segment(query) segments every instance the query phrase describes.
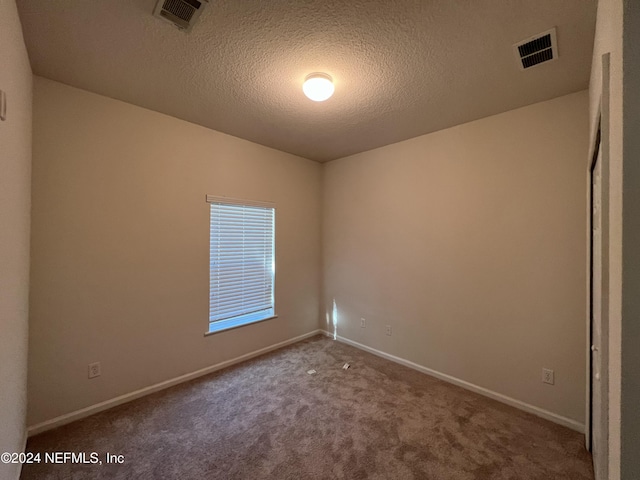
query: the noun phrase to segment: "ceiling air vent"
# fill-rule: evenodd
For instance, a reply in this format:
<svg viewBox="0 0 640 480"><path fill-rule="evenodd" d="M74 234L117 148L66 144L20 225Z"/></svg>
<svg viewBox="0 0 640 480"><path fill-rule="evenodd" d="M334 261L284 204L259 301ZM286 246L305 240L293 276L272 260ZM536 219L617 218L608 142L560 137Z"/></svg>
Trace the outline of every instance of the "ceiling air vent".
<svg viewBox="0 0 640 480"><path fill-rule="evenodd" d="M190 31L197 19L208 2L208 0L158 0L154 12L154 16L162 19L172 24L178 28L186 32Z"/></svg>
<svg viewBox="0 0 640 480"><path fill-rule="evenodd" d="M518 43L513 46L515 54L518 60L521 70L527 69L539 64L554 60L558 57L556 34L556 28L550 30L529 38Z"/></svg>

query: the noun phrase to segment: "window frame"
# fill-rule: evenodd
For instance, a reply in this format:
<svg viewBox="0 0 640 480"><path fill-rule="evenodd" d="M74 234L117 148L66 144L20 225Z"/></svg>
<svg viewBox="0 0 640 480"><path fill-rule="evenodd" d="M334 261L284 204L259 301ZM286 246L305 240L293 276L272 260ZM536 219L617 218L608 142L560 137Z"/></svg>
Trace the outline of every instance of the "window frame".
<svg viewBox="0 0 640 480"><path fill-rule="evenodd" d="M276 204L272 202L259 201L217 196L211 195L206 195L206 201L208 205L209 225L209 293L211 297L211 242L212 238L211 233L211 208L212 204L266 208L272 209L273 227L272 243L273 259L273 269L271 287L273 301L272 302L272 313L264 317L253 318L252 313L232 317L228 319L211 321L210 313L211 309L211 301L209 301L209 310L208 329L204 335L207 336L277 318L276 301L276 260L277 256L276 247Z"/></svg>

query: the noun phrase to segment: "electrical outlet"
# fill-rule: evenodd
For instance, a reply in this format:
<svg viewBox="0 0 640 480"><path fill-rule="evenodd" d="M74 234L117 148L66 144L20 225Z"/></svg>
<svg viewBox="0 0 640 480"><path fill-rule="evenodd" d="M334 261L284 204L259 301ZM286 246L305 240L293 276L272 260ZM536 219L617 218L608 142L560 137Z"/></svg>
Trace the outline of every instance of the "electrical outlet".
<svg viewBox="0 0 640 480"><path fill-rule="evenodd" d="M542 382L547 384L554 385L554 371L550 369L544 368L543 367L542 374Z"/></svg>
<svg viewBox="0 0 640 480"><path fill-rule="evenodd" d="M100 362L96 362L88 365L88 378L91 379L97 377L101 375L101 366Z"/></svg>
<svg viewBox="0 0 640 480"><path fill-rule="evenodd" d="M362 328L366 328L366 320L365 318L361 318L360 321L360 327Z"/></svg>
<svg viewBox="0 0 640 480"><path fill-rule="evenodd" d="M386 325L386 334L387 336L391 336L392 334L392 329L390 325Z"/></svg>

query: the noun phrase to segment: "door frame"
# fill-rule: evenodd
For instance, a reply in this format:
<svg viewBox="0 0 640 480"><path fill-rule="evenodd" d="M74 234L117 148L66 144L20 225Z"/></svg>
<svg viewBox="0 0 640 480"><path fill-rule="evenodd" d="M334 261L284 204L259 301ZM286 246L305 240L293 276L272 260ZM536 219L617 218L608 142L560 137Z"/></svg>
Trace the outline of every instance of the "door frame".
<svg viewBox="0 0 640 480"><path fill-rule="evenodd" d="M602 87L597 118L596 129L592 136L594 140L590 148L590 159L587 178L588 183L587 248L588 275L587 284L587 340L586 350L587 364L585 436L585 445L588 450L592 451L593 427L593 358L591 350L593 329L593 311L592 290L594 286L593 277L593 258L592 211L594 203L593 186L593 173L599 155L601 166L601 232L602 260L601 277L602 281L601 326L601 336L600 353L601 363L599 387L601 391L601 413L600 411L602 440L601 445L602 452L593 452L599 453L600 467L603 472L608 472L608 440L609 332L609 87L610 53L602 55ZM599 472L595 472L597 480L603 480L598 478Z"/></svg>
<svg viewBox="0 0 640 480"><path fill-rule="evenodd" d="M593 374L594 369L591 345L593 345L594 319L594 308L592 295L594 284L594 261L593 248L594 244L592 219L593 221L593 209L595 204L594 197L594 172L596 168L599 154L601 155L601 119L599 116L591 161L588 172L588 209L589 213L587 219L588 250L587 254L588 260L588 279L587 292L588 310L587 359L587 419L585 431L586 448L592 452L593 440Z"/></svg>

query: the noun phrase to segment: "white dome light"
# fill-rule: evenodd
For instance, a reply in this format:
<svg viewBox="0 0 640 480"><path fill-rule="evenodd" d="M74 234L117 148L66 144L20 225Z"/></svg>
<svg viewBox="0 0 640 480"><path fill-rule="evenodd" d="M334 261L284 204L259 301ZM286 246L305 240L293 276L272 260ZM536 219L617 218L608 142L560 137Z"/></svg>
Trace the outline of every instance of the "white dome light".
<svg viewBox="0 0 640 480"><path fill-rule="evenodd" d="M334 87L332 79L329 75L322 73L314 73L307 76L303 85L303 93L310 99L317 102L325 101L333 95L334 91Z"/></svg>

